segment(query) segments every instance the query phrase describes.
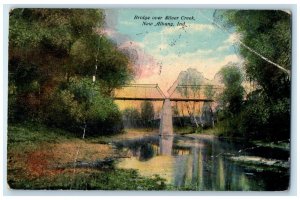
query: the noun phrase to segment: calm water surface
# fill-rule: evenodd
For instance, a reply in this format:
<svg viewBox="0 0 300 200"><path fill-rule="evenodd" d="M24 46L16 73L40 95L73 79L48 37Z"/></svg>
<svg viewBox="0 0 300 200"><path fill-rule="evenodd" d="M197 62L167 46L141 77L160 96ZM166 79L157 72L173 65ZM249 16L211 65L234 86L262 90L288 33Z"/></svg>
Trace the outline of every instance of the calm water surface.
<svg viewBox="0 0 300 200"><path fill-rule="evenodd" d="M229 190L233 191L248 190L256 190L271 191L284 190L288 189L289 181L289 171L288 167L277 167L264 165L244 164L232 161L231 156L250 156L261 157L272 160L276 160L288 163L289 155L289 151L273 148L259 147L244 141L235 142L228 140L215 138L208 136L185 136L171 135L161 136L157 135L155 136L147 136L136 139L130 139L119 141L114 144L119 151L123 151L128 157L119 162L118 167L128 169L137 169L143 176L150 176L157 174L166 179L168 183L173 185L178 188L184 188L194 190Z"/></svg>

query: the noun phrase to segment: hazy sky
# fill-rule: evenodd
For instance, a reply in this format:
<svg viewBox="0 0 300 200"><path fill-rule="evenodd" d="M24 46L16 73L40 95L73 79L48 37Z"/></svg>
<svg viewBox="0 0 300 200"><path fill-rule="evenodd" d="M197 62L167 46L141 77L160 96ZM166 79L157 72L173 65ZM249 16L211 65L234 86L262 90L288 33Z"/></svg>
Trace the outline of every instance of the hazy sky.
<svg viewBox="0 0 300 200"><path fill-rule="evenodd" d="M121 49L130 52L131 57L134 58L134 65L138 72L135 81L138 83L158 83L164 92L169 88L176 79L180 72L190 68L194 68L203 73L205 78L212 79L222 66L226 65L229 62L242 62L241 58L235 53L234 40L237 35L233 31L230 35L212 24L208 19L213 19L213 10L185 9L113 9L111 10L106 10L106 26L105 31L107 35L115 41ZM175 26L155 26L158 22L169 23L173 23ZM179 17L174 20L166 19L166 16ZM178 22L185 23L185 25L176 26ZM154 23L151 25L143 25L143 22L150 23ZM162 17L162 19L153 19L153 17ZM183 15L185 19L181 20Z"/></svg>

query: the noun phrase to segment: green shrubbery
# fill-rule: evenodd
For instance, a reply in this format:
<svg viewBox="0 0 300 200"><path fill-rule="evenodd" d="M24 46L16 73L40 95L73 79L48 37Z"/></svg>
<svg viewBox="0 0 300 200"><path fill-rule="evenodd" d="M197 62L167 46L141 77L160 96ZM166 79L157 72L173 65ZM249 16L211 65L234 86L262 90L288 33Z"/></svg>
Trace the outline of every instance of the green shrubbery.
<svg viewBox="0 0 300 200"><path fill-rule="evenodd" d="M289 131L289 122L288 124L290 106L288 98L280 98L275 101L271 101L264 91L259 89L255 90L244 97L244 90L241 84L242 79L242 75L238 67L234 66L225 66L220 72L221 77L225 85L225 89L220 98L220 106L217 114L219 131L220 129L222 135L238 137L268 139L284 139L289 136L285 134Z"/></svg>
<svg viewBox="0 0 300 200"><path fill-rule="evenodd" d="M56 91L53 96L50 104L45 113L46 118L45 120L48 125L58 127L72 131L82 131L85 127L88 134L96 134L100 133L105 134L118 131L122 128L121 119L121 114L117 106L112 99L102 94L101 95L101 90L99 85L92 82L92 80L85 78L79 79L75 78L71 78L69 82L64 84L61 88Z"/></svg>
<svg viewBox="0 0 300 200"><path fill-rule="evenodd" d="M121 130L121 114L111 98L114 89L124 84L131 79L133 72L129 64L129 58L123 53L117 49L116 45L101 33L104 18L102 9L13 9L10 13L9 48L9 82L8 115L9 123L21 123L28 122L42 123L75 132L85 130L90 134L106 134ZM96 80L93 84L92 80L93 75Z"/></svg>
<svg viewBox="0 0 300 200"><path fill-rule="evenodd" d="M126 109L122 112L124 125L128 128L153 128L157 126L157 125L154 121L154 117L155 113L153 104L149 101L144 101L141 103L141 107L140 111L136 108L128 108Z"/></svg>
<svg viewBox="0 0 300 200"><path fill-rule="evenodd" d="M289 73L291 69L291 15L280 10L259 10L255 11L251 10L219 10L214 13L215 20L228 29L234 28L241 35L240 40L244 44L239 46L238 50L240 54L245 60L243 66L245 73L245 80L256 86L246 95L242 93L241 83L233 81L240 75L232 73L225 73L224 68L221 72L225 86L225 90L222 96L223 106L220 110L218 116L220 129L224 129L224 134L230 134L236 136L252 137L264 139L288 139L290 136L290 112L291 82ZM278 64L281 68L273 64L257 54L253 52L255 51L263 55L273 62ZM245 45L253 49L251 52Z"/></svg>
<svg viewBox="0 0 300 200"><path fill-rule="evenodd" d="M85 172L73 174L74 173L63 173L55 176L50 179L48 177L38 178L34 180L11 180L7 183L14 189L58 189L71 190L69 189L78 190L166 190L167 186L164 179L157 176L149 178L140 176L136 170L130 170L117 169L113 170L92 172L89 173Z"/></svg>

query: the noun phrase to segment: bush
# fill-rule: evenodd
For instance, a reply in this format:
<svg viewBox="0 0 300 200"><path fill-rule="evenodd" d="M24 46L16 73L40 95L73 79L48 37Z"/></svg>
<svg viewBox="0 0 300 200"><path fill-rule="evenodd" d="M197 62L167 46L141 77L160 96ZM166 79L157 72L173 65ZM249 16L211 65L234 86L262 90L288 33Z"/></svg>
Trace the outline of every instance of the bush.
<svg viewBox="0 0 300 200"><path fill-rule="evenodd" d="M276 101L270 101L267 96L260 92L256 91L249 95L242 112L242 119L241 123L243 130L246 134L247 137L253 137L263 139L272 139L270 140L279 139L285 139L289 138L290 128L290 104L289 99L283 98Z"/></svg>
<svg viewBox="0 0 300 200"><path fill-rule="evenodd" d="M100 87L87 78L81 79L72 78L69 83L65 84L53 95L51 103L47 110L47 124L53 126L75 132L82 131L84 128L88 134L107 134L117 132L122 129L121 116L118 108L111 98L102 95L99 89Z"/></svg>
<svg viewBox="0 0 300 200"><path fill-rule="evenodd" d="M127 128L137 128L142 127L142 123L140 113L136 108L126 108L122 113L124 126Z"/></svg>
<svg viewBox="0 0 300 200"><path fill-rule="evenodd" d="M154 123L153 125L154 114L155 115L154 111L154 107L152 103L153 102L147 101L143 101L141 104L141 119L145 127L153 127Z"/></svg>
<svg viewBox="0 0 300 200"><path fill-rule="evenodd" d="M54 176L50 178L46 177L38 178L33 180L21 179L9 179L8 182L11 188L16 189L37 189L35 190L48 189L56 190L59 189L68 190L72 189L77 190L166 190L167 188L166 180L162 178L157 175L152 177L143 177L135 170L127 169L129 170L120 169L116 170L102 171L92 172L88 173L84 172L74 174L68 173L62 173Z"/></svg>

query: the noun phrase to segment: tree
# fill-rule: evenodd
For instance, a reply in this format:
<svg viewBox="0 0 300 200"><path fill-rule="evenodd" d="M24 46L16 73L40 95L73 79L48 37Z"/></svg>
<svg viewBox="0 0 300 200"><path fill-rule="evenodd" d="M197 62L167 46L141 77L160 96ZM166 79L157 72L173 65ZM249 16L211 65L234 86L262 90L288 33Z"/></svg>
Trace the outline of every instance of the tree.
<svg viewBox="0 0 300 200"><path fill-rule="evenodd" d="M153 104L149 101L143 101L141 104L141 118L145 125L148 126L152 124L152 120L154 119L154 109Z"/></svg>
<svg viewBox="0 0 300 200"><path fill-rule="evenodd" d="M231 135L241 134L241 130L239 126L240 114L242 110L243 102L244 90L242 86L243 78L241 70L236 64L230 63L222 68L218 73L225 87L222 94L220 95L219 104L221 110L218 115L219 121L224 121L220 123L223 127L224 129L223 133Z"/></svg>
<svg viewBox="0 0 300 200"><path fill-rule="evenodd" d="M93 83L92 80L85 78L81 79L75 78L71 78L69 83L59 90L58 89L52 99L53 103L47 108L47 124L53 126L63 128L71 131L78 132L79 130L83 130L83 138L86 133L93 134L106 134L120 130L121 115L116 105L112 99L103 95L98 88L98 85Z"/></svg>
<svg viewBox="0 0 300 200"><path fill-rule="evenodd" d="M203 84L205 78L203 77L202 73L199 72L195 69L190 68L186 70L188 71L181 72L178 78L178 85L183 85L183 87L178 87L177 89L181 95L187 98L200 98L200 94L201 86L199 85ZM197 114L196 111L196 102L186 102L185 105L188 113L193 123L197 125L197 129L199 126L198 122L195 116Z"/></svg>
<svg viewBox="0 0 300 200"><path fill-rule="evenodd" d="M244 90L242 86L243 78L240 68L234 64L233 65L232 63L225 66L220 70L218 74L219 74L223 83L225 87L224 91L221 95L221 105L224 107L222 108L233 114L235 113L239 113L241 111L243 100Z"/></svg>
<svg viewBox="0 0 300 200"><path fill-rule="evenodd" d="M214 91L214 86L212 85L207 85L204 89L204 94L207 99L213 99L215 97L216 93L215 89Z"/></svg>
<svg viewBox="0 0 300 200"><path fill-rule="evenodd" d="M90 34L95 26L99 26L102 22L103 18L100 10L66 9L15 9L10 12L9 43L9 63L10 81L15 83L17 100L18 102L22 102L17 110L30 112L22 112L26 120L36 120L38 116L24 114L31 113L37 110L41 110L42 106L49 103L49 98L68 73L69 75L72 70L72 66L70 63L70 49L72 45L81 35ZM29 86L36 85L35 89ZM32 100L38 103L31 104Z"/></svg>
<svg viewBox="0 0 300 200"><path fill-rule="evenodd" d="M195 97L197 96L200 89L199 85L203 84L204 77L203 77L202 73L199 72L195 69L190 68L185 71L181 73L180 74L178 78L178 85L189 85L193 87L187 87L177 88L177 89L181 95L182 95L185 97Z"/></svg>
<svg viewBox="0 0 300 200"><path fill-rule="evenodd" d="M126 108L122 113L123 118L123 122L126 124L123 126L128 127L138 127L142 124L140 123L141 121L141 115L139 111L135 108Z"/></svg>
<svg viewBox="0 0 300 200"><path fill-rule="evenodd" d="M75 42L71 48L72 63L75 68L75 72L78 74L81 74L85 76L90 76L96 75L98 81L100 81L107 91L108 95L113 89L125 84L133 77L133 71L129 64L129 58L125 54L118 50L114 44L104 36L100 36L95 33L90 35L82 37ZM95 68L97 65L97 69Z"/></svg>
<svg viewBox="0 0 300 200"><path fill-rule="evenodd" d="M113 89L121 86L132 78L133 72L130 66L128 57L117 48L115 44L104 36L100 34L104 20L103 11L100 9L14 9L10 12L9 43L9 84L12 89L9 96L10 108L10 120L19 121L25 121L27 120L40 122L49 121L47 117L49 113L54 111L47 109L50 107L60 106L58 102L63 103L70 103L65 107L69 109L70 119L74 117L78 119L83 125L85 121L93 121L92 116L96 119L100 116L101 120L106 120L121 119L117 111L115 113L116 107L110 98L111 92ZM94 83L99 95L93 96L96 98L85 97L89 92L94 91L94 87L90 86L86 87L80 84L81 79L85 85L87 79L92 79L92 75L96 75L98 83ZM109 110L101 110L107 105L102 105L93 111L86 108L92 108L96 102L107 104ZM109 123L98 123L106 127L110 127ZM73 106L78 107L77 112L72 112ZM62 117L66 115L61 111ZM87 101L92 100L93 103Z"/></svg>
<svg viewBox="0 0 300 200"><path fill-rule="evenodd" d="M240 44L238 49L240 54L245 60L244 66L247 80L253 82L258 86L255 91L248 95L246 104L248 112L244 112L244 118L249 118L255 114L256 121L248 122L243 124L252 124L255 129L249 127L247 128L262 135L267 134L271 138L281 137L282 138L288 138L290 130L290 78L288 74L271 63L249 50L246 45L273 62L281 66L286 70L291 70L291 14L280 10L240 10L236 11L230 10L225 11L215 11L215 21L221 24L226 30L233 29L241 35L240 41L245 45ZM253 113L249 112L259 108L260 112ZM266 107L264 109L260 108L262 104Z"/></svg>

